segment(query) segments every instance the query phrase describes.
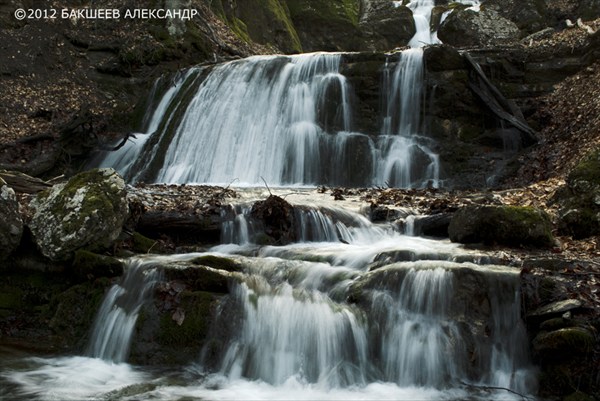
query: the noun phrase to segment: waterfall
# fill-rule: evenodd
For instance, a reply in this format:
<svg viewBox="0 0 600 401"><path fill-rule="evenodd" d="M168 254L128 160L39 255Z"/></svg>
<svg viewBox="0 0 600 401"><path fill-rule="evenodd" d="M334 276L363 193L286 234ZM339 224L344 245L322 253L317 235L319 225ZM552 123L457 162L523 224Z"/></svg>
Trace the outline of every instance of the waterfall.
<svg viewBox="0 0 600 401"><path fill-rule="evenodd" d="M401 52L398 60L389 60L384 69L382 83L382 126L379 132L364 133L353 131L353 114L352 99L356 96L346 77L339 72L342 53L318 53L293 56L257 56L230 62L208 68L187 70L163 95L149 116L148 128L116 152L104 152L94 160L95 165L115 167L131 182L197 183L259 185L265 180L271 185L302 185L422 187L428 185L438 186L439 163L428 138L421 133L421 112L423 77L423 53L417 50Z"/></svg>
<svg viewBox="0 0 600 401"><path fill-rule="evenodd" d="M149 106L144 117L143 126L143 131L134 133L121 148L116 151L104 151L100 152L93 157L88 165L101 168L108 167L112 167L125 178L131 178L135 172L134 168L138 159L149 139L153 137L160 129L165 127L164 121L168 111L173 109L173 104L180 90L188 79L197 73L197 69L192 68L174 77L167 89L161 96L159 93L161 88L164 84L164 78L157 79L152 88L149 95ZM112 145L116 146L120 140Z"/></svg>
<svg viewBox="0 0 600 401"><path fill-rule="evenodd" d="M421 104L423 100L424 73L423 62L423 50L418 48L401 51L396 62L396 66L392 68L389 56L384 68L382 101L384 113L382 121L381 135L377 137L378 144L377 151L381 153L381 157L376 158L375 175L378 179L377 184L395 187L419 187L424 185L439 186L439 178L440 164L438 155L432 151L430 147L432 140L422 135L421 112Z"/></svg>
<svg viewBox="0 0 600 401"><path fill-rule="evenodd" d="M204 82L190 103L184 116L165 155L165 161L157 176L157 182L195 182L226 183L238 178L241 183L256 184L262 181L261 176L269 183L282 184L314 184L322 181L321 174L322 166L327 159L327 130L349 131L351 126L351 115L348 85L344 76L338 73L341 54L311 54L290 57L272 56L254 57L217 66Z"/></svg>
<svg viewBox="0 0 600 401"><path fill-rule="evenodd" d="M332 267L322 262L277 261L272 259L269 263L253 264L243 282L235 285L228 306L242 312L241 322L236 324L220 359L219 371L231 380L256 380L283 387L291 380L328 389L363 386L376 381L396 384L401 387L415 386L442 389L468 382L474 385L503 387L526 393L532 390L533 376L528 364L525 332L519 316L519 303L514 301L519 295L518 271L485 271L475 265L438 261L404 262L390 265L369 273ZM464 281L479 282L468 289L470 294L484 299L487 307L471 308L463 302L465 287ZM351 303L345 302L350 296L358 299ZM231 319L224 313L222 323Z"/></svg>
<svg viewBox="0 0 600 401"><path fill-rule="evenodd" d="M133 259L128 262L121 282L112 286L106 294L93 325L87 353L91 357L118 362L125 362L128 355L134 329L140 309L152 294L152 290L159 277L156 269L148 268L148 265L139 259Z"/></svg>
<svg viewBox="0 0 600 401"><path fill-rule="evenodd" d="M432 44L436 44L441 43L437 36L437 27L432 27L432 13L436 2L433 0L411 0L407 5L413 13L413 17L415 24L416 32L407 45L413 48L417 48ZM462 4L473 10L478 11L480 4L480 0L456 0L454 3ZM452 11L451 9L443 12L440 18L439 24L441 24ZM394 4L399 7L403 2L395 1Z"/></svg>
<svg viewBox="0 0 600 401"><path fill-rule="evenodd" d="M5 375L27 398L43 399L235 399L251 397L258 399L387 399L391 400L438 399L506 400L519 399L503 389L526 395L536 393L535 372L528 357L527 336L521 317L519 270L506 266L484 265L489 258L449 242L403 235L391 224L374 224L356 211L329 205L294 204L298 242L276 246L260 246L252 242L264 229L251 216L251 203L247 201L224 208L223 244L202 253L154 256L130 259L123 280L108 291L96 318L88 351L90 357L38 358ZM205 320L213 323L207 336L199 333L198 340L206 345L198 356L190 355L191 366L150 368L125 364L140 307L151 297L153 285L159 278L156 270L199 268L195 261L206 255L231 258L242 270L226 276L230 278L228 294L211 294L215 314ZM143 332L160 331L149 318ZM164 324L177 325L168 311ZM174 330L193 330L194 324Z"/></svg>

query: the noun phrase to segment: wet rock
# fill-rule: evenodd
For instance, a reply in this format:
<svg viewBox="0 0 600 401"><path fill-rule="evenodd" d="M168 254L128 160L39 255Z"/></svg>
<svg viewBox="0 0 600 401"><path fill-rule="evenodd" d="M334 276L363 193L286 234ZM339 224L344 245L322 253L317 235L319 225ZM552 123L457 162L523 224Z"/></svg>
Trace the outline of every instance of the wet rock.
<svg viewBox="0 0 600 401"><path fill-rule="evenodd" d="M366 37L367 47L373 50L386 50L395 48L405 46L414 35L416 30L411 10L405 6L396 7L390 0L368 0L363 2L362 13L359 24Z"/></svg>
<svg viewBox="0 0 600 401"><path fill-rule="evenodd" d="M448 229L453 213L440 213L434 215L424 216L416 218L414 224L414 229L415 235L422 235L436 237L448 237Z"/></svg>
<svg viewBox="0 0 600 401"><path fill-rule="evenodd" d="M559 222L558 227L560 232L565 235L572 235L576 240L600 234L600 149L597 149L581 161L569 174L566 181L566 185L559 189L552 200L559 205Z"/></svg>
<svg viewBox="0 0 600 401"><path fill-rule="evenodd" d="M495 11L486 9L479 12L471 10L455 10L441 25L438 32L438 36L442 42L456 47L485 46L500 45L516 41L520 36L520 31L517 25L513 22L503 17Z"/></svg>
<svg viewBox="0 0 600 401"><path fill-rule="evenodd" d="M511 246L526 246L549 247L553 246L552 225L549 217L544 211L530 207L504 206L466 206L458 210L451 219L448 230L451 242L470 243L500 244Z"/></svg>
<svg viewBox="0 0 600 401"><path fill-rule="evenodd" d="M66 184L58 184L46 191L40 193L31 203L35 213L29 225L35 242L42 254L52 260L67 260L72 258L75 251L79 249L86 249L92 251L107 249L117 238L127 217L128 211L124 180L112 169L95 169L74 176Z"/></svg>
<svg viewBox="0 0 600 401"><path fill-rule="evenodd" d="M20 243L23 231L23 222L19 212L19 207L14 190L9 187L4 180L0 178L0 261L4 259L14 251Z"/></svg>
<svg viewBox="0 0 600 401"><path fill-rule="evenodd" d="M159 364L163 365L188 364L197 361L213 321L214 311L219 298L210 292L198 291L191 291L184 286L175 289L163 285L156 291L154 304L143 306L136 327L137 334L132 344L130 359L132 363L147 364Z"/></svg>
<svg viewBox="0 0 600 401"><path fill-rule="evenodd" d="M251 217L257 220L263 224L265 235L273 239L274 243L279 244L286 244L296 240L296 235L294 215L294 207L282 198L271 194L266 200L256 202L253 206L251 212Z"/></svg>
<svg viewBox="0 0 600 401"><path fill-rule="evenodd" d="M443 71L465 69L466 67L466 62L462 55L454 48L445 44L428 46L424 50L424 58L426 67L428 71Z"/></svg>
<svg viewBox="0 0 600 401"><path fill-rule="evenodd" d="M197 265L205 266L220 270L224 270L230 272L238 272L242 270L242 266L235 261L229 258L212 255L206 255L195 258L190 262Z"/></svg>

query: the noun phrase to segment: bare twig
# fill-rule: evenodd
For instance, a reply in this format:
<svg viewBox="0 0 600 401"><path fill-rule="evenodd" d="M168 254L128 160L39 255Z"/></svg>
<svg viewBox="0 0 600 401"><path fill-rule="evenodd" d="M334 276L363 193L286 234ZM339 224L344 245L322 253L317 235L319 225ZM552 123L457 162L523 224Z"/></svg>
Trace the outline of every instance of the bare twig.
<svg viewBox="0 0 600 401"><path fill-rule="evenodd" d="M269 192L270 196L272 196L272 193L265 179L261 176L260 178L262 179L266 187Z"/></svg>
<svg viewBox="0 0 600 401"><path fill-rule="evenodd" d="M464 381L460 381L461 384L471 388L474 388L484 390L503 390L519 396L526 400L534 400L534 398L520 393L510 389L509 388L493 386L483 386L465 383Z"/></svg>

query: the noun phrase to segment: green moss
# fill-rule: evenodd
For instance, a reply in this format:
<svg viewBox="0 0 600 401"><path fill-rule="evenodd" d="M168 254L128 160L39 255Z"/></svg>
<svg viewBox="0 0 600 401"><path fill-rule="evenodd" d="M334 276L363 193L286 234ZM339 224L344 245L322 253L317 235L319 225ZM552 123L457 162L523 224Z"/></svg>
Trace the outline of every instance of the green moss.
<svg viewBox="0 0 600 401"><path fill-rule="evenodd" d="M72 266L74 274L81 279L94 279L100 277L113 277L122 275L124 268L122 262L114 258L108 256L100 255L84 250L76 250Z"/></svg>
<svg viewBox="0 0 600 401"><path fill-rule="evenodd" d="M201 256L194 259L190 262L196 265L200 265L231 272L238 272L242 270L242 266L238 263L231 259L223 257L212 255L204 255L206 256Z"/></svg>
<svg viewBox="0 0 600 401"><path fill-rule="evenodd" d="M100 305L103 299L106 289L111 283L107 280L96 280L98 281L85 283L71 287L65 291L54 296L50 302L48 313L51 314L48 325L65 343L70 345L77 344L81 346L85 344L91 327Z"/></svg>
<svg viewBox="0 0 600 401"><path fill-rule="evenodd" d="M156 246L158 242L148 238L137 232L134 232L132 236L132 251L139 253L148 253L153 250L158 253L159 249Z"/></svg>
<svg viewBox="0 0 600 401"><path fill-rule="evenodd" d="M493 238L498 238L499 242L511 245L521 245L521 242L525 242L539 246L552 246L554 242L552 234L552 225L549 216L540 210L532 207L510 206L504 206L491 209L491 215L490 224L493 226L492 231Z"/></svg>
<svg viewBox="0 0 600 401"><path fill-rule="evenodd" d="M200 339L205 338L209 330L212 312L213 295L207 292L198 291L194 292L185 291L180 294L180 303L179 307L185 314L185 318L180 326L173 320L172 313L166 313L161 316L160 321L160 330L158 334L158 341L161 345L173 347L198 346Z"/></svg>
<svg viewBox="0 0 600 401"><path fill-rule="evenodd" d="M579 355L587 353L591 351L595 344L595 339L594 334L587 329L582 327L569 327L547 332L540 332L533 341L534 350L545 359L569 359Z"/></svg>
<svg viewBox="0 0 600 401"><path fill-rule="evenodd" d="M594 398L585 393L580 391L577 391L567 396L562 400L564 401L594 401Z"/></svg>
<svg viewBox="0 0 600 401"><path fill-rule="evenodd" d="M569 182L573 183L577 181L585 181L591 184L600 185L600 150L596 150L590 154L583 159L572 171L569 175L568 180Z"/></svg>
<svg viewBox="0 0 600 401"><path fill-rule="evenodd" d="M291 20L289 8L288 8L286 3L281 4L279 0L259 0L266 4L268 9L270 10L275 17L277 21L281 23L285 28L286 33L290 36L291 43L290 45L293 51L298 52L302 52L302 48L300 40L293 24Z"/></svg>
<svg viewBox="0 0 600 401"><path fill-rule="evenodd" d="M296 18L300 16L311 16L331 22L350 22L353 26L358 27L359 19L360 2L355 0L289 0L287 3L292 18Z"/></svg>

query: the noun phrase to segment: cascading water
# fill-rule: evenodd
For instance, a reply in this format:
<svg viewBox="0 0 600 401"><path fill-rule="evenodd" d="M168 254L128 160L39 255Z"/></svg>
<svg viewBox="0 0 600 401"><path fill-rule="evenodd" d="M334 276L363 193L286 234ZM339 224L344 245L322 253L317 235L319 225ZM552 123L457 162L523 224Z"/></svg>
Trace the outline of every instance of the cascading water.
<svg viewBox="0 0 600 401"><path fill-rule="evenodd" d="M512 392L490 390L493 386L524 394L535 392L535 382L527 355L526 336L520 316L519 270L508 267L485 265L486 257L452 243L402 235L393 224L373 224L361 214L334 206L314 206L301 202L294 207L298 241L284 246L260 246L253 244L253 235L261 232L261 226L252 220L249 203L228 208L223 229L229 227L229 236L207 254L228 255L244 268L230 283L230 293L219 300L214 322L214 338L209 335L205 352L197 357L200 364L182 369L186 380L172 383L172 374L113 362L123 361L133 334L131 329L140 304L157 278L148 267L159 264L163 270L207 253L157 256L131 260L124 280L108 292L95 324L89 353L97 358L38 359L30 363L42 365L39 369L9 374L10 381L20 386L24 398L53 399L174 399L189 398L228 399L251 398L260 399L474 399L519 399ZM77 389L65 382L65 378L76 383ZM88 371L97 377L92 380Z"/></svg>
<svg viewBox="0 0 600 401"><path fill-rule="evenodd" d="M353 131L352 89L345 76L339 73L342 54L317 53L294 56L259 56L218 65L200 78L197 70L191 70L166 92L152 115L149 133L116 152L105 154L100 166L114 166L132 181L176 183L207 183L249 185L261 185L264 180L273 185L321 185L361 186L384 185L407 187L437 186L439 171L437 155L430 150L429 140L422 135L420 126L423 78L422 52L412 51L401 52L399 62L388 62L384 71L382 91L383 103L381 131L370 135Z"/></svg>
<svg viewBox="0 0 600 401"><path fill-rule="evenodd" d="M145 263L138 259L132 259L128 264L121 282L112 286L105 297L98 313L92 329L92 336L88 348L87 354L92 357L115 362L125 362L127 358L134 328L137 320L140 309L149 298L154 285L158 281L159 275L156 269L148 269Z"/></svg>
<svg viewBox="0 0 600 401"><path fill-rule="evenodd" d="M197 69L192 68L180 74L173 79L173 83L168 88L160 97L158 95L159 89L163 84L163 79L156 80L151 91L149 96L151 100L148 110L144 118L144 132L134 133L118 151L103 151L93 157L88 165L101 168L106 167L112 167L124 177L130 179L134 178L136 164L146 144L157 132L165 129L168 123L165 123L167 112L175 107L173 105L178 94L186 81L198 73ZM153 99L161 99L154 105Z"/></svg>
<svg viewBox="0 0 600 401"><path fill-rule="evenodd" d="M377 137L378 151L382 151L382 157L376 158L375 171L374 176L380 180L377 184L395 187L414 187L424 183L434 187L438 187L440 166L438 155L428 147L433 141L422 135L421 116L421 104L423 100L423 53L421 49L416 48L401 52L394 68L390 67L390 56L384 68L382 96L384 107L381 135Z"/></svg>

